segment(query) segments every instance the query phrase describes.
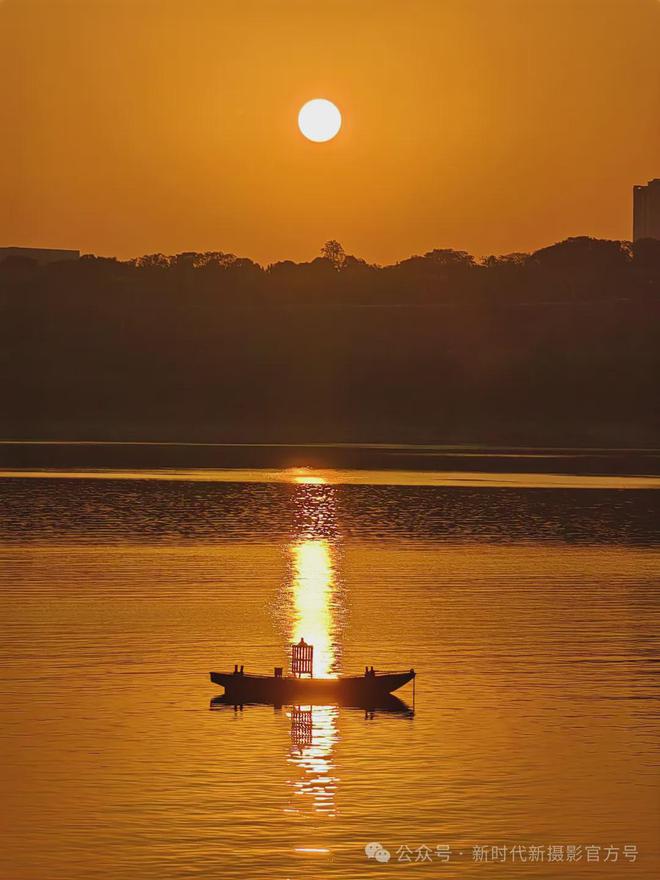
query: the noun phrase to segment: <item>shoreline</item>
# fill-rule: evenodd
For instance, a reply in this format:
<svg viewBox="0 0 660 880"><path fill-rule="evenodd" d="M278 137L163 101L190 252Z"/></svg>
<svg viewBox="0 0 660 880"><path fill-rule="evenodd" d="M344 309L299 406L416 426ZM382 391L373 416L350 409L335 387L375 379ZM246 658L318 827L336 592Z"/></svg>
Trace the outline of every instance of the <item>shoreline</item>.
<svg viewBox="0 0 660 880"><path fill-rule="evenodd" d="M660 449L623 449L495 446L491 447L394 444L239 444L97 441L26 441L4 440L0 442L0 470L126 470L179 470L276 469L309 468L319 470L376 470L421 471L441 473L541 474L597 476L660 476Z"/></svg>

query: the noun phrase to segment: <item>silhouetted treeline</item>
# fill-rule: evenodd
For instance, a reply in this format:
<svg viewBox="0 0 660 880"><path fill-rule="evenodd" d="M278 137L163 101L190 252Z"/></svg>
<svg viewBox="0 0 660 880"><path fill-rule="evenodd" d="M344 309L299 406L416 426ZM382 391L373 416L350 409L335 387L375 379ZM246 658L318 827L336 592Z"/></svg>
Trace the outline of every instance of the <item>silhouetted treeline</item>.
<svg viewBox="0 0 660 880"><path fill-rule="evenodd" d="M29 260L11 257L0 264L0 292L4 438L308 441L312 440L645 445L659 440L656 385L660 364L660 241L622 242L575 238L529 254L490 257L479 262L467 253L440 249L381 268L344 253L338 242L327 242L320 257L308 263L280 262L264 268L249 260L222 253L151 255L129 262L86 256L77 261L40 266Z"/></svg>

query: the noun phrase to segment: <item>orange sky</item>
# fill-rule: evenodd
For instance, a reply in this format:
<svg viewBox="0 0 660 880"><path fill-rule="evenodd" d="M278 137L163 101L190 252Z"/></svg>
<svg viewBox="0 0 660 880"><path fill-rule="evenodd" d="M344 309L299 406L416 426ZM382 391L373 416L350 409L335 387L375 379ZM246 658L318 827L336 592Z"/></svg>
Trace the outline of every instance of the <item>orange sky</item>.
<svg viewBox="0 0 660 880"><path fill-rule="evenodd" d="M631 186L660 175L660 3L656 0L231 0L0 0L0 102L4 127L0 168L0 245L69 247L123 258L156 251L225 250L266 262L282 259L311 259L328 237L338 238L347 250L374 262L389 262L436 247L457 247L480 255L532 249L574 234L630 238ZM296 113L305 101L321 95L338 103L345 122L339 137L326 144L311 144L297 132Z"/></svg>

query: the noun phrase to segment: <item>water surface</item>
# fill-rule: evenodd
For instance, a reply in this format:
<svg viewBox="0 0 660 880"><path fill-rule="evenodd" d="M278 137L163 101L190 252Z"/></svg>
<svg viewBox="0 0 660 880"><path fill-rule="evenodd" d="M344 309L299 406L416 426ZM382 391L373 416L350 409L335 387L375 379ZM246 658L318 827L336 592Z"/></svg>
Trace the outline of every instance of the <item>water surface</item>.
<svg viewBox="0 0 660 880"><path fill-rule="evenodd" d="M18 880L183 878L404 877L558 876L657 877L658 656L660 495L643 479L514 476L292 471L178 472L6 475L1 482L0 535L3 712L0 731L4 777L1 876ZM415 715L410 685L399 694L406 703L398 713L335 707L230 707L209 703L220 691L208 682L208 671L244 663L249 672L287 665L288 644L302 636L315 644L316 674L416 666ZM543 847L544 860L495 868L474 860L473 847ZM389 863L377 864L363 853L368 842L378 842L392 854ZM565 862L568 845L582 847L579 864ZM562 846L563 861L547 862L549 846ZM600 847L598 864L586 862L586 846ZM450 863L439 861L437 845L451 848ZM636 846L640 855L632 865L623 847Z"/></svg>

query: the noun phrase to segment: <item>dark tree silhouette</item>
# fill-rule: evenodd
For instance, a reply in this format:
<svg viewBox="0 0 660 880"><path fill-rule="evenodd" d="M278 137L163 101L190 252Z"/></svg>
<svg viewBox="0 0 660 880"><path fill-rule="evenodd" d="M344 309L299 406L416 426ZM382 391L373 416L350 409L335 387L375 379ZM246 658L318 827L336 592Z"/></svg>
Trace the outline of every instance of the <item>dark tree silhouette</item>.
<svg viewBox="0 0 660 880"><path fill-rule="evenodd" d="M132 439L307 441L313 440L572 444L652 446L660 440L656 384L660 361L660 242L647 240L630 243L576 237L529 254L491 256L479 262L465 252L439 249L384 267L372 266L329 241L318 258L306 263L280 262L264 268L248 259L221 252L154 254L126 262L87 255L76 261L44 265L14 257L0 262L0 374L3 390L3 433L5 438Z"/></svg>
<svg viewBox="0 0 660 880"><path fill-rule="evenodd" d="M337 240L328 240L323 246L321 250L321 254L323 258L329 260L337 270L342 268L346 259L346 255L342 246Z"/></svg>

